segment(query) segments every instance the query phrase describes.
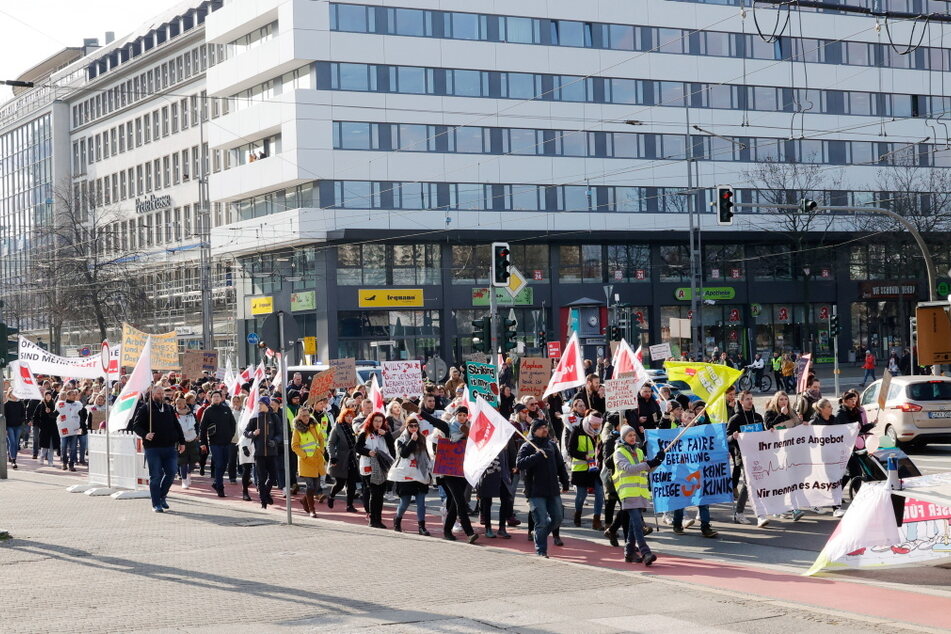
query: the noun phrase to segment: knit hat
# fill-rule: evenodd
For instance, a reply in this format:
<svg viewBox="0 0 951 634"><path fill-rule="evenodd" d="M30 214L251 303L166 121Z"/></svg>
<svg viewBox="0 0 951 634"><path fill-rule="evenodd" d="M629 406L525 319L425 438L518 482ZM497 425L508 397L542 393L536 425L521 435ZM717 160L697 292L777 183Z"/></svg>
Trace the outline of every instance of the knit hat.
<svg viewBox="0 0 951 634"><path fill-rule="evenodd" d="M626 424L621 426L620 433L620 438L623 443L626 436L629 432L637 432L632 426Z"/></svg>
<svg viewBox="0 0 951 634"><path fill-rule="evenodd" d="M520 403L519 403L514 406L514 410L512 410L516 413L518 413L527 409L527 408L524 404Z"/></svg>
<svg viewBox="0 0 951 634"><path fill-rule="evenodd" d="M267 396L260 396L258 400L259 405L262 404L270 406L270 398Z"/></svg>
<svg viewBox="0 0 951 634"><path fill-rule="evenodd" d="M530 428L530 432L533 434L540 428L544 426L548 427L548 422L544 418L540 418L534 420L531 424Z"/></svg>

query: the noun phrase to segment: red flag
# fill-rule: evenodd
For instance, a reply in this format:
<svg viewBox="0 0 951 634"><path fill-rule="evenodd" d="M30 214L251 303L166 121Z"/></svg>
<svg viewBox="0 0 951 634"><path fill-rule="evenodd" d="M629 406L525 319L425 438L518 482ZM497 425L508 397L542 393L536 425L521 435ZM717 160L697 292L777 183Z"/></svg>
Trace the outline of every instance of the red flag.
<svg viewBox="0 0 951 634"><path fill-rule="evenodd" d="M380 412L385 414L383 396L379 386L376 373L374 373L368 397L373 404L373 412Z"/></svg>
<svg viewBox="0 0 951 634"><path fill-rule="evenodd" d="M552 375L548 386L542 398L547 398L550 394L586 384L582 354L576 331L569 340L556 368Z"/></svg>
<svg viewBox="0 0 951 634"><path fill-rule="evenodd" d="M481 396L476 396L476 402L471 406L470 429L464 456L464 475L472 486L477 486L479 479L493 461L506 446L511 436L515 431L515 427L484 400Z"/></svg>

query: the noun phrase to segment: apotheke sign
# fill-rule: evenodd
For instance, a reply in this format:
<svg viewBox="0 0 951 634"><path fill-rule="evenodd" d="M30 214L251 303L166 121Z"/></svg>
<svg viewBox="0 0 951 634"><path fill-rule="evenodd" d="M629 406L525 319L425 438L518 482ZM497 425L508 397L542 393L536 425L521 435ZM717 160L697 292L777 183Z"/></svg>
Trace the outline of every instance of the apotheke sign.
<svg viewBox="0 0 951 634"><path fill-rule="evenodd" d="M153 194L148 198L142 199L136 198L135 204L137 213L146 213L172 207L172 200L170 195L156 196Z"/></svg>

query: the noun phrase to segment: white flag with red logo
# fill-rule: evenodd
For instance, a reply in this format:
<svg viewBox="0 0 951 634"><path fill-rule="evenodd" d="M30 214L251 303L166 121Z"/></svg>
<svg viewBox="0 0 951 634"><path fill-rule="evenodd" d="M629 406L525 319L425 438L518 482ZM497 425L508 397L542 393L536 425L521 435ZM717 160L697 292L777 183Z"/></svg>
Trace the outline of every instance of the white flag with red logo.
<svg viewBox="0 0 951 634"><path fill-rule="evenodd" d="M475 403L470 410L469 423L470 427L464 456L463 467L464 474L467 480L473 487L477 486L479 479L492 462L506 446L512 434L516 431L514 426L480 396L477 395Z"/></svg>
<svg viewBox="0 0 951 634"><path fill-rule="evenodd" d="M380 412L385 414L383 395L378 382L377 374L374 372L371 385L368 396L373 405L373 412Z"/></svg>
<svg viewBox="0 0 951 634"><path fill-rule="evenodd" d="M546 398L551 394L585 384L585 377L582 354L576 331L569 340L556 368L552 374L549 384L542 398Z"/></svg>
<svg viewBox="0 0 951 634"><path fill-rule="evenodd" d="M43 398L36 380L28 366L18 361L10 362L12 378L13 378L12 393L15 397L21 400L42 400Z"/></svg>
<svg viewBox="0 0 951 634"><path fill-rule="evenodd" d="M258 402L260 395L260 385L262 378L258 377L253 380L249 396L245 400L244 407L241 413L240 419L238 422L238 429L242 434L251 420L257 416L258 410Z"/></svg>
<svg viewBox="0 0 951 634"><path fill-rule="evenodd" d="M639 391L641 386L650 380L643 363L643 351L641 346L638 347L637 351L633 351L631 347L625 339L622 339L618 346L615 356L612 379L617 379L625 376L629 376L633 375L637 380L636 391Z"/></svg>

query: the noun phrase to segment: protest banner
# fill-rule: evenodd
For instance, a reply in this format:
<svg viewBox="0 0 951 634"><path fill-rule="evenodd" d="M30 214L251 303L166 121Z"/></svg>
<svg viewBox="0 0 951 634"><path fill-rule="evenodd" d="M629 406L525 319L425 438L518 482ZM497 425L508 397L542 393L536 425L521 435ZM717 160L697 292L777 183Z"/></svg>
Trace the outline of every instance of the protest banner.
<svg viewBox="0 0 951 634"><path fill-rule="evenodd" d="M625 410L632 410L637 408L637 391L642 383L637 376L626 376L621 378L609 379L604 382L606 405L606 409L609 411L619 412Z"/></svg>
<svg viewBox="0 0 951 634"><path fill-rule="evenodd" d="M355 386L357 382L355 363L355 358L343 358L341 359L331 359L329 364L334 373L333 387L339 389L349 389Z"/></svg>
<svg viewBox="0 0 951 634"><path fill-rule="evenodd" d="M422 367L419 360L382 361L382 370L383 384L382 391L385 399L417 397L421 396L423 389Z"/></svg>
<svg viewBox="0 0 951 634"><path fill-rule="evenodd" d="M485 401L493 406L497 406L499 389L496 380L496 366L491 364L473 362L468 360L465 365L466 381L469 391L469 398L470 402L475 402L476 396L480 395Z"/></svg>
<svg viewBox="0 0 951 634"><path fill-rule="evenodd" d="M198 379L202 377L204 372L208 372L210 376L214 376L218 368L218 351L190 350L186 350L183 357L182 371L184 376L191 379Z"/></svg>
<svg viewBox="0 0 951 634"><path fill-rule="evenodd" d="M697 396L707 404L706 415L713 423L727 423L727 410L724 395L727 389L739 379L743 372L725 365L697 362L686 362L666 361L663 366L667 371L669 381L681 380L687 383L693 392Z"/></svg>
<svg viewBox="0 0 951 634"><path fill-rule="evenodd" d="M741 425L739 431L742 433L760 432L765 431L764 423L754 423L752 424Z"/></svg>
<svg viewBox="0 0 951 634"><path fill-rule="evenodd" d="M98 378L103 376L101 361L98 355L86 357L62 357L51 353L34 343L21 336L18 340L18 358L21 363L25 364L34 375L49 375L61 377L82 378Z"/></svg>
<svg viewBox="0 0 951 634"><path fill-rule="evenodd" d="M312 378L309 390L308 403L313 404L318 397L327 397L329 392L333 389L334 377L334 370L329 369L317 373Z"/></svg>
<svg viewBox="0 0 951 634"><path fill-rule="evenodd" d="M681 430L650 429L646 431L648 458L653 458L657 453L659 446L665 448L666 454L664 462L649 474L655 512L660 513L697 505L730 502L733 498L733 488L725 428L723 424L707 424L688 428L676 443L670 444Z"/></svg>
<svg viewBox="0 0 951 634"><path fill-rule="evenodd" d="M525 357L520 360L518 383L518 396L530 395L540 399L550 380L552 369L552 359L541 357Z"/></svg>
<svg viewBox="0 0 951 634"><path fill-rule="evenodd" d="M744 470L749 493L757 516L780 514L790 510L841 505L842 495L842 479L854 446L859 426L854 423L847 425L818 426L806 425L793 428L740 434L737 441L743 456Z"/></svg>
<svg viewBox="0 0 951 634"><path fill-rule="evenodd" d="M673 356L670 343L665 341L665 343L648 346L652 360L656 361L661 360L667 360Z"/></svg>
<svg viewBox="0 0 951 634"><path fill-rule="evenodd" d="M453 442L444 438L439 438L436 445L436 452L433 467L433 475L442 475L464 477L464 459L467 442Z"/></svg>
<svg viewBox="0 0 951 634"><path fill-rule="evenodd" d="M162 334L149 334L136 329L127 323L123 323L121 354L121 367L134 367L140 356L147 337L151 336L152 344L151 363L151 370L164 371L180 370L177 336L175 331Z"/></svg>

